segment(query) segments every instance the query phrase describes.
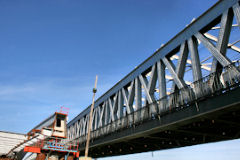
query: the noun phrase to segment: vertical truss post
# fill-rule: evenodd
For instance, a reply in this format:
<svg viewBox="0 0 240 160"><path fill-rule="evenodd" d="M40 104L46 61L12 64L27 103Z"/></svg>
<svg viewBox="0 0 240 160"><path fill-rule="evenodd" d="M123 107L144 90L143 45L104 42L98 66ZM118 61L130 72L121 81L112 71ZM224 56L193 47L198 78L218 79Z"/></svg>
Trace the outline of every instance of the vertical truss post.
<svg viewBox="0 0 240 160"><path fill-rule="evenodd" d="M157 69L158 75L158 79L159 97L160 101L159 108L159 113L164 109L165 109L166 102L165 100L161 100L162 98L166 96L166 84L165 71L165 67L164 63L160 60L161 61L157 62Z"/></svg>
<svg viewBox="0 0 240 160"><path fill-rule="evenodd" d="M176 69L176 73L179 78L179 79L183 79L185 71L187 59L188 57L188 48L186 42L185 42L183 43L182 43L180 47L180 51L179 51L180 53L178 63ZM171 92L174 92L176 88L176 85L174 81L171 89Z"/></svg>
<svg viewBox="0 0 240 160"><path fill-rule="evenodd" d="M228 9L230 10L225 11L222 16L221 19L220 29L218 39L217 45L216 47L220 53L224 56L226 55L227 48L230 34L232 25L233 17L233 15L232 10ZM216 71L220 66L220 65L216 58L214 56L212 64L211 73L217 72Z"/></svg>
<svg viewBox="0 0 240 160"><path fill-rule="evenodd" d="M201 67L198 51L198 46L196 38L192 37L188 40L188 45L191 57L192 63L192 68L193 80L196 81L200 80L202 77Z"/></svg>
<svg viewBox="0 0 240 160"><path fill-rule="evenodd" d="M236 17L236 21L237 21L239 28L240 26L240 9L239 2L233 6L233 10Z"/></svg>
<svg viewBox="0 0 240 160"><path fill-rule="evenodd" d="M138 77L136 77L135 80L135 102L136 110L140 109L142 106L142 93L140 81Z"/></svg>
<svg viewBox="0 0 240 160"><path fill-rule="evenodd" d="M119 90L118 93L118 118L124 117L123 116L123 98L121 90Z"/></svg>

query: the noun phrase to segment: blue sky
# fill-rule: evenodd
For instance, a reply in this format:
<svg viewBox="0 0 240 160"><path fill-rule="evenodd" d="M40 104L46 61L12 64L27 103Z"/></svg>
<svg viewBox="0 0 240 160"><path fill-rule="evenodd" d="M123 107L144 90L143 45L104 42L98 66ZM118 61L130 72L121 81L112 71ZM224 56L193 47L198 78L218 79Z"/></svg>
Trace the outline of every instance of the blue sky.
<svg viewBox="0 0 240 160"><path fill-rule="evenodd" d="M98 97L109 89L122 78L147 58L164 43L168 41L186 26L194 17L198 17L218 0L204 0L200 1L188 0L170 0L166 1L154 0L70 0L25 0L21 1L13 0L0 0L0 78L0 130L25 133L29 131L37 124L57 110L62 105L70 108L69 119L72 119L91 103L92 92L91 91L94 83L95 75L99 75L98 91L97 96ZM240 142L238 140L221 143L210 144L158 152L154 152L154 157L152 158L150 153L139 154L121 157L116 157L113 159L143 159L141 158L170 160L177 159L190 159L192 154L196 160L201 158L210 159L216 156L219 159L229 159L234 160L238 158L240 154L239 149Z"/></svg>

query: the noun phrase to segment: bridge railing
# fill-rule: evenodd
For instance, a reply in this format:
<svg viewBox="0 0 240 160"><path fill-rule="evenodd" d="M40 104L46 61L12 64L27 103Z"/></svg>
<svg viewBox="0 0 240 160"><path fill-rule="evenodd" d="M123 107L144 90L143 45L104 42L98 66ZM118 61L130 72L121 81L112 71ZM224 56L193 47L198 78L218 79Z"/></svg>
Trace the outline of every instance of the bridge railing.
<svg viewBox="0 0 240 160"><path fill-rule="evenodd" d="M236 73L235 69L239 70L240 65L240 61L238 61L221 69L216 72L209 75L181 89L158 100L151 104L148 104L126 116L116 120L111 123L91 132L91 138L92 140L109 134L115 132L128 128L135 127L135 126L150 120L159 119L165 115L183 109L183 108L193 106L198 108L197 102L207 98L222 94L229 91L234 89L240 87L240 73L238 70ZM86 135L79 137L78 142L83 143L86 141Z"/></svg>

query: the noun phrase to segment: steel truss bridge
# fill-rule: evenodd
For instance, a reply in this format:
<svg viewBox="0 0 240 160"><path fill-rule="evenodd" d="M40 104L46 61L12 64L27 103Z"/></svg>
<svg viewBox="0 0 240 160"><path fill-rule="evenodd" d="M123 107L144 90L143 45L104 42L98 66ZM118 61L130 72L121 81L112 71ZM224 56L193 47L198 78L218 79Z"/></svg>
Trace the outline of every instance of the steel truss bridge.
<svg viewBox="0 0 240 160"><path fill-rule="evenodd" d="M96 100L94 108L92 125L90 149L90 156L95 157L101 157L167 149L186 146L232 139L240 138L240 67L240 48L238 48L240 35L240 11L239 0L221 0L203 14L199 18L195 19L183 30L168 42L162 46L150 57L142 63L98 99ZM68 123L68 140L73 142L80 143L80 154L83 154L86 138L90 106Z"/></svg>

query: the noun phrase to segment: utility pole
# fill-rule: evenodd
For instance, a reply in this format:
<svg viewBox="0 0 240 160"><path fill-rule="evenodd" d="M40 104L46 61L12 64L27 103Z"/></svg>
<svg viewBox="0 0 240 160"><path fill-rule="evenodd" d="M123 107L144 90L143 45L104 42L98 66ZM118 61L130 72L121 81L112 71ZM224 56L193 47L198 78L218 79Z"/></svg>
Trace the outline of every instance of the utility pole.
<svg viewBox="0 0 240 160"><path fill-rule="evenodd" d="M92 103L89 117L88 130L86 145L85 152L85 159L89 159L88 154L89 149L90 135L91 130L92 126L92 117L94 105L95 99L95 95L97 91L97 83L98 77L96 74L95 84L93 90L93 92Z"/></svg>

